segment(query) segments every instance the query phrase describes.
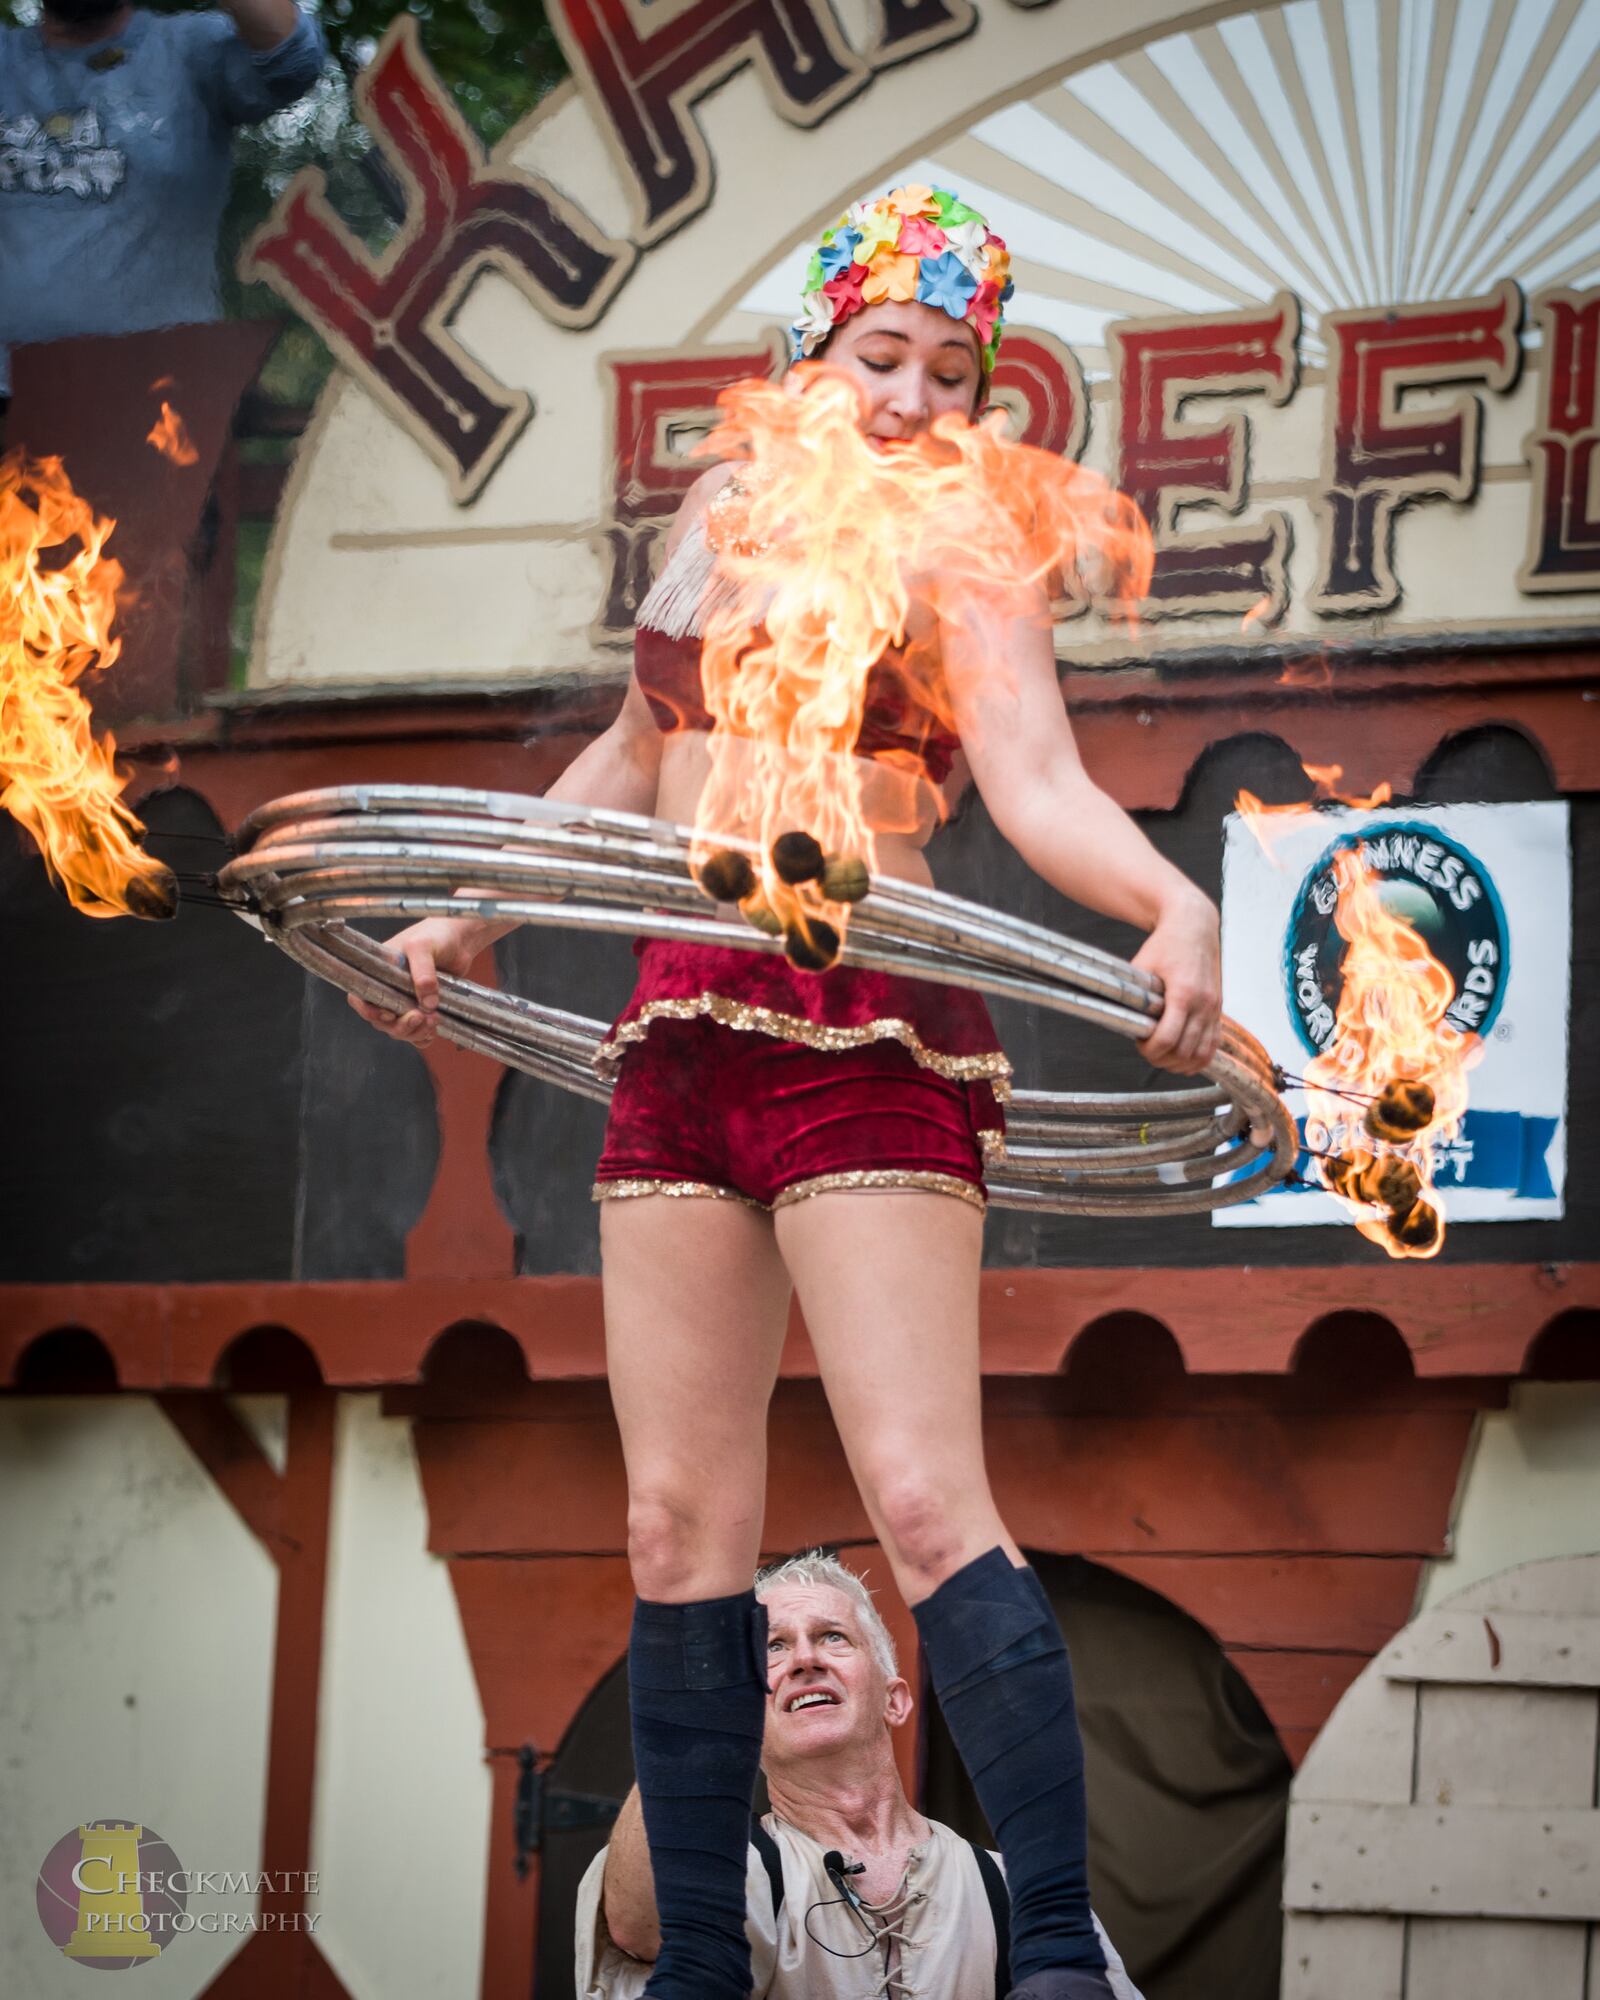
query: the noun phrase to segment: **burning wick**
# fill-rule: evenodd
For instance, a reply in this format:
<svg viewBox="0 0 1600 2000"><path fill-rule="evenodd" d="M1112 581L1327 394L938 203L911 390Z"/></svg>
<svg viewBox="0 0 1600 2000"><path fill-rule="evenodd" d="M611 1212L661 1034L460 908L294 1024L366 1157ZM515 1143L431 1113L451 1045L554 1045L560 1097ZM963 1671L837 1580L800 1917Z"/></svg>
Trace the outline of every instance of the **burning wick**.
<svg viewBox="0 0 1600 2000"><path fill-rule="evenodd" d="M783 833L771 845L771 858L773 867L780 880L792 887L822 878L826 863L826 857L820 843L808 832L796 830Z"/></svg>
<svg viewBox="0 0 1600 2000"><path fill-rule="evenodd" d="M697 879L704 892L716 902L743 903L756 889L756 876L752 864L744 854L732 849L722 849L713 853L698 869Z"/></svg>
<svg viewBox="0 0 1600 2000"><path fill-rule="evenodd" d="M785 929L785 953L792 964L805 971L822 972L836 961L842 941L838 930L824 919L802 914L789 922Z"/></svg>
<svg viewBox="0 0 1600 2000"><path fill-rule="evenodd" d="M1433 1122L1436 1105L1435 1094L1429 1083L1413 1080L1396 1080L1386 1085L1366 1113L1363 1123L1368 1134L1377 1139L1397 1144L1409 1141Z"/></svg>
<svg viewBox="0 0 1600 2000"><path fill-rule="evenodd" d="M822 892L826 900L852 904L863 900L870 890L870 875L864 861L855 856L829 855L826 861L821 879Z"/></svg>

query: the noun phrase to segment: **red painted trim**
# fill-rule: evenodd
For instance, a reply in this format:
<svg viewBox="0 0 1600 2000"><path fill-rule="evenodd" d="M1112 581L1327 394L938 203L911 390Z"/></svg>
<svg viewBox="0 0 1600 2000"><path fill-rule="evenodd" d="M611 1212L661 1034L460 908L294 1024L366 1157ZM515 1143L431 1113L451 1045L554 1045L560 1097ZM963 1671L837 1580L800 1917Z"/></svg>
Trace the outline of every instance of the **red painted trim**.
<svg viewBox="0 0 1600 2000"><path fill-rule="evenodd" d="M490 1139L498 1091L507 1072L501 1066L440 1040L422 1052L434 1087L439 1144L438 1162L427 1205L408 1235L404 1251L407 1278L471 1277L479 1273L512 1275L516 1262L516 1234L501 1209L493 1184ZM492 953L486 953L473 972L479 984L492 988L498 985Z"/></svg>
<svg viewBox="0 0 1600 2000"><path fill-rule="evenodd" d="M1347 788L1365 792L1385 777L1403 792L1439 743L1464 730L1493 724L1520 729L1537 744L1562 791L1600 790L1600 705L1583 698L1600 674L1600 658L1591 648L1354 662L1330 657L1326 683L1316 654L1275 677L1258 665L1068 671L1063 685L1084 754L1097 779L1128 808L1167 810L1179 804L1194 762L1212 745L1245 734L1278 735L1307 762L1343 765ZM182 721L131 726L119 734L119 751L145 766L147 786L177 781L202 793L229 828L267 799L320 785L380 781L455 784L539 792L614 714L624 688L620 667L614 678L531 693L354 694L217 711Z"/></svg>
<svg viewBox="0 0 1600 2000"><path fill-rule="evenodd" d="M1369 1311L1397 1327L1419 1378L1518 1376L1539 1330L1567 1309L1600 1307L1600 1265L1453 1264L1441 1261L1396 1265L1380 1260L1327 1267L1073 1268L988 1270L982 1280L984 1372L991 1377L1053 1375L1067 1364L1074 1343L1096 1320L1128 1311L1154 1318L1170 1331L1191 1374L1276 1376L1290 1371L1307 1329L1333 1312ZM602 1380L605 1368L599 1279L579 1275L313 1283L0 1286L0 1383L12 1384L18 1361L31 1342L55 1328L88 1327L108 1346L125 1389L208 1388L224 1349L241 1333L263 1324L288 1326L310 1345L329 1385L355 1387L419 1382L428 1348L443 1331L466 1320L504 1328L518 1342L532 1380ZM817 1367L797 1311L780 1370L787 1379L814 1379Z"/></svg>
<svg viewBox="0 0 1600 2000"><path fill-rule="evenodd" d="M1129 810L1172 810L1180 804L1194 764L1214 745L1249 732L1279 738L1306 764L1341 766L1343 790L1365 795L1386 779L1404 796L1441 742L1472 729L1499 725L1522 731L1538 747L1560 791L1600 790L1600 705L1586 699L1584 683L1593 688L1594 663L1587 661L1584 675L1545 681L1421 688L1409 698L1391 693L1343 694L1345 668L1336 674L1341 700L1309 699L1269 684L1221 703L1209 695L1188 701L1151 686L1143 697L1128 689L1084 688L1088 675L1068 677L1068 698L1083 759L1095 780Z"/></svg>
<svg viewBox="0 0 1600 2000"><path fill-rule="evenodd" d="M487 1759L492 1779L481 1978L478 1990L481 2000L527 2000L532 1993L538 1938L541 1856L530 1855L526 1875L519 1880L515 1866L515 1802L520 1773L514 1755L490 1754Z"/></svg>
<svg viewBox="0 0 1600 2000"><path fill-rule="evenodd" d="M329 1390L294 1391L287 1399L286 1471L279 1476L251 1434L220 1396L165 1395L160 1407L279 1568L260 1868L275 1878L301 1878L310 1867L330 1509L338 1398ZM255 1930L205 1990L205 2000L257 2000L263 1993L293 1993L311 2000L351 2000L316 1939L304 1930ZM258 1908L281 1924L308 1907L303 1889L263 1891Z"/></svg>

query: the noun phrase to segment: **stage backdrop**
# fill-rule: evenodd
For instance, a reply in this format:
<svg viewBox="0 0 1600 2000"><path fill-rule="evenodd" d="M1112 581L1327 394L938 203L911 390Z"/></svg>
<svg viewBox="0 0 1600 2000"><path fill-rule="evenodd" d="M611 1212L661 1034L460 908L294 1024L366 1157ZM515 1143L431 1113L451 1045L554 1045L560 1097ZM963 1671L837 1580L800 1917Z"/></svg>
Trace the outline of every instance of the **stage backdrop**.
<svg viewBox="0 0 1600 2000"><path fill-rule="evenodd" d="M1108 669L1153 656L1186 675L1230 651L1269 682L1308 652L1432 651L1600 632L1600 530L1588 473L1600 395L1600 158L1589 143L1600 24L1597 0L1438 9L1421 0L1187 6L1138 0L1113 8L985 0L716 0L640 9L624 0L550 0L575 77L485 159L431 68L412 17L400 16L358 85L364 119L406 193L405 224L380 256L345 230L311 169L287 190L245 262L329 340L344 365L322 401L279 524L250 667L258 690L546 682L623 673L633 614L721 386L783 365L778 329L795 314L809 242L851 201L900 179L952 186L980 205L1011 245L1018 288L996 389L1032 439L1095 466L1136 497L1158 532L1157 570L1135 639L1086 597L1059 637L1074 665Z"/></svg>

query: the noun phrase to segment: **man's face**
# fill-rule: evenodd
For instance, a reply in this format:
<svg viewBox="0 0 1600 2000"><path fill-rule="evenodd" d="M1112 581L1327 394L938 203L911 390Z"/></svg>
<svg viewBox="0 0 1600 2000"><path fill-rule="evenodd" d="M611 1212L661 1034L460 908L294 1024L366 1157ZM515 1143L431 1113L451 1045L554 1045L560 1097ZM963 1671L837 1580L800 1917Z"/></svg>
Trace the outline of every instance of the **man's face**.
<svg viewBox="0 0 1600 2000"><path fill-rule="evenodd" d="M768 1615L768 1700L763 1760L770 1769L856 1744L869 1746L909 1714L912 1705L909 1688L903 1679L889 1680L873 1656L851 1599L832 1585L775 1588L764 1598Z"/></svg>

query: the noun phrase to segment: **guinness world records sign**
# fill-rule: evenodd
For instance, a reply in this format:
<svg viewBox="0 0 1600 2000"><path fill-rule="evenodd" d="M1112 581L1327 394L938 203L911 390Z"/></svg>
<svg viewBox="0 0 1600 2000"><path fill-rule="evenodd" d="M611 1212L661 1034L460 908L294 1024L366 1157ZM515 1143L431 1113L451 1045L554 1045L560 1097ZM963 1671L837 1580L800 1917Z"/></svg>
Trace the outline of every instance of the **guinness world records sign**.
<svg viewBox="0 0 1600 2000"><path fill-rule="evenodd" d="M1386 907L1421 933L1456 985L1448 1020L1483 1039L1483 1054L1470 1076L1468 1113L1438 1177L1450 1222L1559 1218L1564 1211L1571 946L1569 808L1562 802L1274 813L1265 824L1265 843L1239 814L1225 823L1223 894L1224 985L1231 1009L1287 1071L1297 1074L1333 1041L1343 951L1334 922L1333 861L1339 852L1359 843ZM1214 1216L1216 1227L1303 1225L1343 1220L1338 1204L1321 1193L1290 1188Z"/></svg>

